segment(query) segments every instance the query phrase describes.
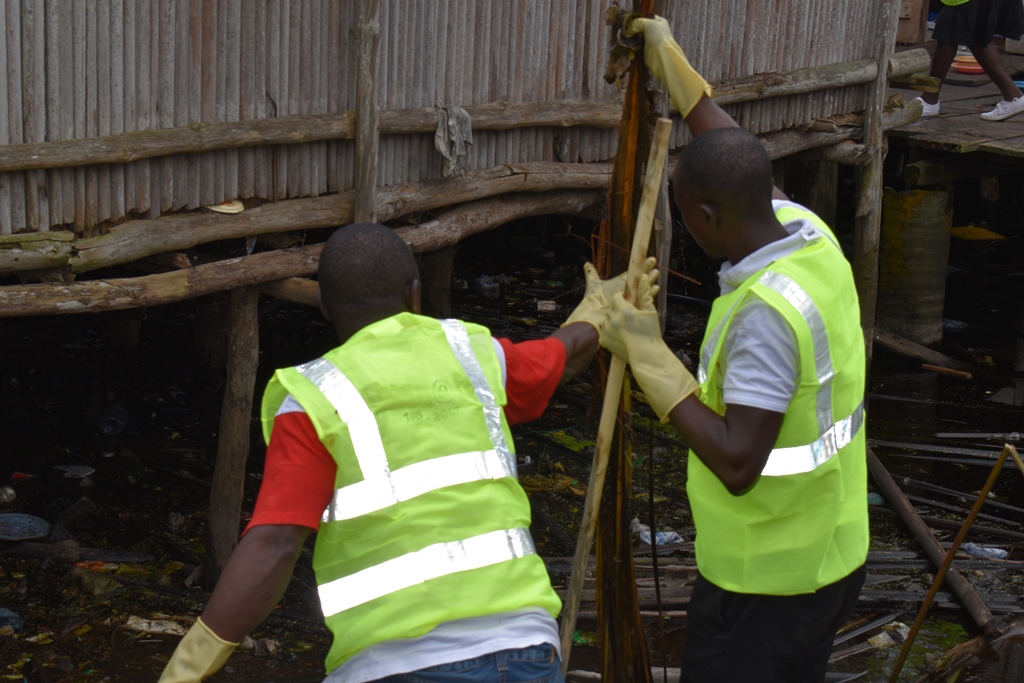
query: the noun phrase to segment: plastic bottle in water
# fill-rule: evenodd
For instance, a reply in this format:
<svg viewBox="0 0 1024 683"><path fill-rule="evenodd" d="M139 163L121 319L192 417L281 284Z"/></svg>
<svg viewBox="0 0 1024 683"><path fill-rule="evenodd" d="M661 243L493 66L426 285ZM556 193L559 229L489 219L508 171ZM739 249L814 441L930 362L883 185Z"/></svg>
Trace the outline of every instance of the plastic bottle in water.
<svg viewBox="0 0 1024 683"><path fill-rule="evenodd" d="M97 422L97 428L103 435L110 436L117 435L123 431L128 421L128 415L126 410L122 404L117 401L108 405L101 413Z"/></svg>
<svg viewBox="0 0 1024 683"><path fill-rule="evenodd" d="M684 539L676 531L660 531L655 534L655 544L662 545L681 543ZM640 523L638 518L634 518L631 523L631 530L639 534L640 540L644 543L651 545L651 534L649 526L644 524Z"/></svg>
<svg viewBox="0 0 1024 683"><path fill-rule="evenodd" d="M999 548L978 546L971 542L966 542L961 545L961 549L968 554L975 557L991 559L1004 559L1009 555L1008 551Z"/></svg>

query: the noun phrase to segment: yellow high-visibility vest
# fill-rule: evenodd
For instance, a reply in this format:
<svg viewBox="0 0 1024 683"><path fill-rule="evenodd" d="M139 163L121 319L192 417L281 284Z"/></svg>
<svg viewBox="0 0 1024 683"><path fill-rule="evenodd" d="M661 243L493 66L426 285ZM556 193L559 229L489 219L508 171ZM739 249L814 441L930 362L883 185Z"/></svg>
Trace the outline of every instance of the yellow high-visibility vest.
<svg viewBox="0 0 1024 683"><path fill-rule="evenodd" d="M823 234L747 279L738 289L715 300L702 347L698 376L701 386L700 400L721 415L725 413L721 389L727 361L722 351L730 322L744 299L755 295L779 312L794 330L798 346L800 379L774 447L757 483L743 495L733 496L692 451L689 456L687 489L696 528L696 553L699 572L715 585L732 592L783 595L809 593L845 577L865 562L869 539L866 478L866 452L864 422L865 351L858 300L850 266L829 229L812 212L787 205L775 214L783 224L800 217L810 220Z"/></svg>
<svg viewBox="0 0 1024 683"><path fill-rule="evenodd" d="M334 493L317 534L313 561L324 618L334 637L325 663L329 672L365 648L384 641L421 636L443 622L539 606L555 618L562 607L529 534L530 505L518 481L512 440L502 408L506 401L498 359L488 329L479 326L403 313L367 326L342 345L310 363L278 371L270 382L263 401L264 434L269 443L275 412L289 393L302 405L338 466Z"/></svg>

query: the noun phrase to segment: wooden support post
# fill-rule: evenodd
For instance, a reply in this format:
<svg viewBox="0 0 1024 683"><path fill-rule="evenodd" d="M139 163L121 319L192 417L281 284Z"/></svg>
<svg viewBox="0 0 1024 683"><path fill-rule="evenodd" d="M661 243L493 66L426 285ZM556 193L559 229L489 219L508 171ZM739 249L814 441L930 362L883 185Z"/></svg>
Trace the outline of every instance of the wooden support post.
<svg viewBox="0 0 1024 683"><path fill-rule="evenodd" d="M356 146L355 203L354 218L356 222L376 222L377 206L376 197L377 171L380 119L377 77L380 58L380 41L379 0L361 0L358 4L359 9L358 30L358 57L356 87L357 115L356 120Z"/></svg>
<svg viewBox="0 0 1024 683"><path fill-rule="evenodd" d="M856 167L858 198L856 213L856 242L853 265L861 306L861 324L864 331L866 360L869 368L872 354L872 343L878 284L878 265L882 186L882 169L886 142L883 127L883 114L888 95L888 69L880 68L865 111L862 143L873 150L873 157L868 164ZM875 30L876 60L879 65L888 65L894 49L899 3L893 0L878 0Z"/></svg>
<svg viewBox="0 0 1024 683"><path fill-rule="evenodd" d="M207 550L204 558L203 583L210 588L214 586L237 542L246 463L249 453L253 400L258 359L258 287L248 286L231 291L227 314L228 336L227 372L218 437L218 445L207 525Z"/></svg>
<svg viewBox="0 0 1024 683"><path fill-rule="evenodd" d="M436 251L419 254L422 301L422 311L424 315L437 318L446 318L451 316L451 281L455 247L449 246Z"/></svg>
<svg viewBox="0 0 1024 683"><path fill-rule="evenodd" d="M797 202L809 208L835 231L836 225L836 206L838 191L838 163L817 159L808 160L797 158L788 160L786 164L786 191Z"/></svg>
<svg viewBox="0 0 1024 683"><path fill-rule="evenodd" d="M1015 323L1016 333L1014 363L1014 371L1017 373L1024 373L1024 303L1018 300L1015 315ZM1024 405L1024 376L1017 378L1015 384L1014 405L1019 407Z"/></svg>
<svg viewBox="0 0 1024 683"><path fill-rule="evenodd" d="M198 300L195 310L195 351L199 365L204 368L217 370L225 368L227 363L227 341L226 312L228 304L228 297L223 293L216 293Z"/></svg>

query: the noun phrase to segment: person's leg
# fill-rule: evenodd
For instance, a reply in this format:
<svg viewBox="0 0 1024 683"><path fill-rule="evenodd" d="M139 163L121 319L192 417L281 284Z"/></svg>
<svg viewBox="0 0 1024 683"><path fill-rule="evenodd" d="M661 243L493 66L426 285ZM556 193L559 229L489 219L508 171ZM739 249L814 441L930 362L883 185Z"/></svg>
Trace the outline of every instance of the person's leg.
<svg viewBox="0 0 1024 683"><path fill-rule="evenodd" d="M790 679L791 683L821 683L826 672L829 658L832 652L835 636L839 629L849 618L857 602L866 574L866 566L863 566L845 578L818 591L815 595L819 622L822 626L817 642L809 645L805 658Z"/></svg>
<svg viewBox="0 0 1024 683"><path fill-rule="evenodd" d="M683 648L681 675L681 683L702 683L710 681L725 681L723 666L729 657L732 644L730 625L724 622L722 614L722 603L728 594L698 574L687 609L687 617Z"/></svg>
<svg viewBox="0 0 1024 683"><path fill-rule="evenodd" d="M937 78L940 82L940 88L955 58L958 46L956 44L943 42L937 42L934 54L933 53L929 74L932 77ZM923 93L920 98L927 103L933 105L939 103L939 91L932 93Z"/></svg>
<svg viewBox="0 0 1024 683"><path fill-rule="evenodd" d="M730 593L699 577L689 603L684 644L682 678L683 683L715 681L745 683L775 683L779 681L794 683L820 683L824 678L835 634L851 613L864 580L866 570L862 567L844 578L811 594L788 596L776 596Z"/></svg>
<svg viewBox="0 0 1024 683"><path fill-rule="evenodd" d="M994 43L990 42L986 45L970 45L969 48L979 63L1001 92L1004 100L1010 102L1024 95L1020 89L1015 84L1012 77L1007 70L998 50Z"/></svg>

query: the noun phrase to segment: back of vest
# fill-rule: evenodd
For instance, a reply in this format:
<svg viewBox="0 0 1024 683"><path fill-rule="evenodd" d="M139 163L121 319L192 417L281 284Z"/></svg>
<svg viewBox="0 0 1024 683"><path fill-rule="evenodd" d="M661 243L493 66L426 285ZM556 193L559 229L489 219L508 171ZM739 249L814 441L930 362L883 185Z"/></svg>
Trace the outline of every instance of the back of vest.
<svg viewBox="0 0 1024 683"><path fill-rule="evenodd" d="M322 359L277 373L267 394L288 392L302 404L338 465L334 495L317 536L314 563L324 616L335 638L326 663L330 671L367 646L388 640L421 636L442 622L536 606L556 615L561 605L529 535L530 507L517 480L511 438L500 407L505 403L500 367L486 328L402 313L368 327ZM269 413L273 399L264 402Z"/></svg>

